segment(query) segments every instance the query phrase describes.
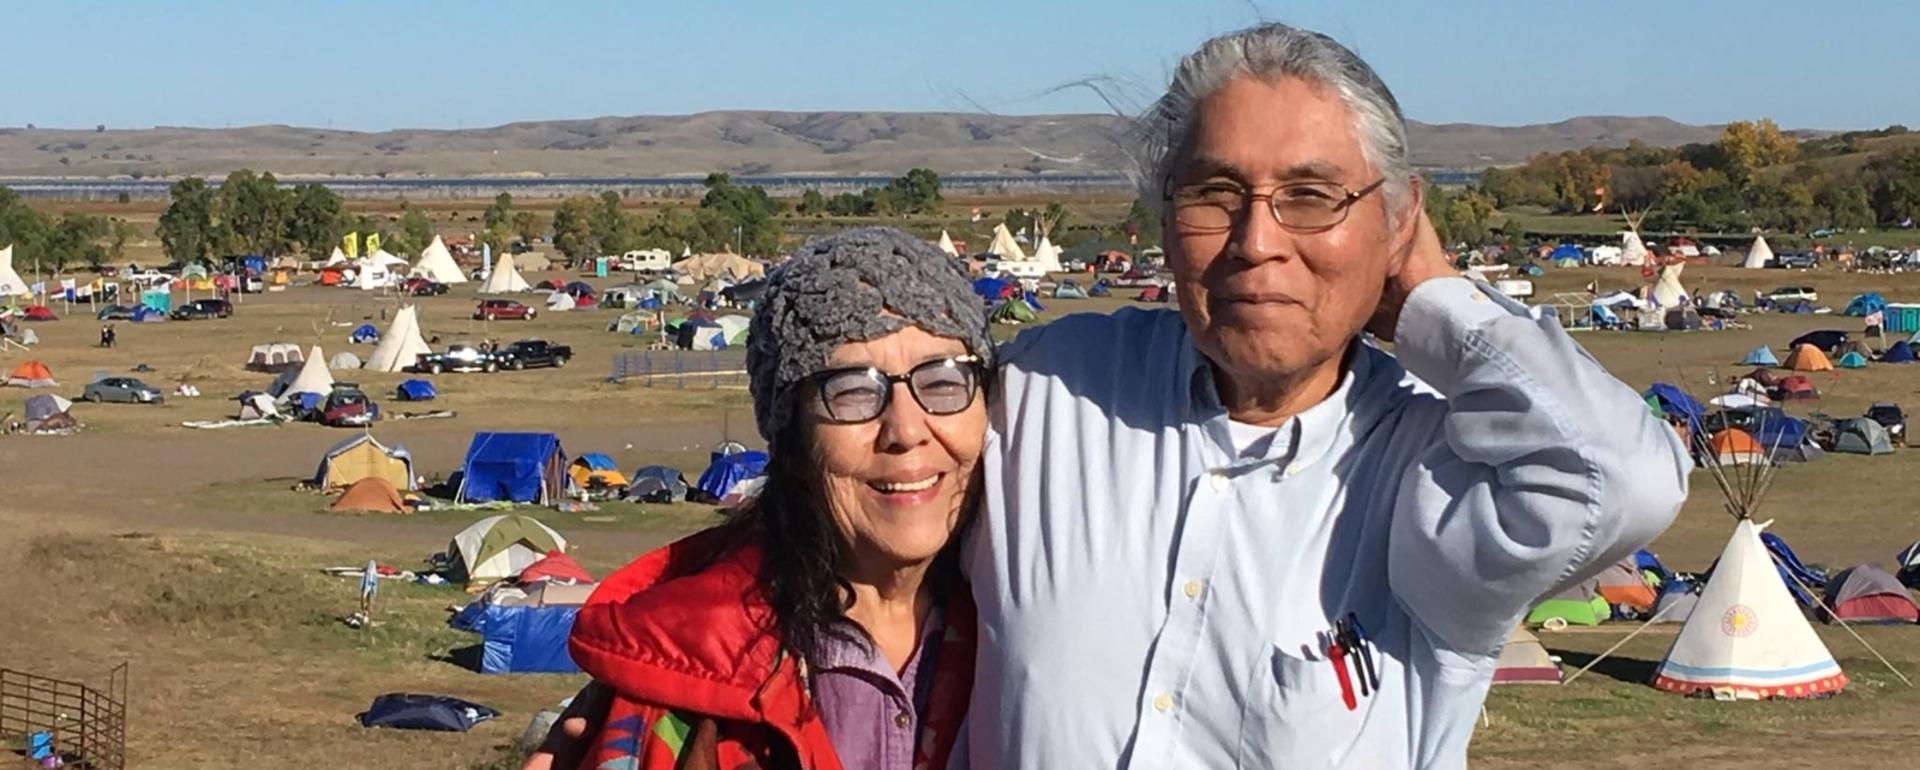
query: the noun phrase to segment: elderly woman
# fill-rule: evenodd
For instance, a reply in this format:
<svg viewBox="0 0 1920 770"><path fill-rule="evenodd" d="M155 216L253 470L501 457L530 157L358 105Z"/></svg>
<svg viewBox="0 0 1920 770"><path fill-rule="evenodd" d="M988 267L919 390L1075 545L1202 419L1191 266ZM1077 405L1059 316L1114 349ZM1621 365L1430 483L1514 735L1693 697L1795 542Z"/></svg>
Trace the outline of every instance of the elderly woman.
<svg viewBox="0 0 1920 770"><path fill-rule="evenodd" d="M944 768L969 698L974 657L972 605L957 570L953 538L965 522L988 419L982 391L993 353L981 304L961 267L929 245L895 229L852 230L810 242L771 276L762 310L753 318L747 358L758 430L770 445L766 484L758 499L721 525L642 557L610 578L578 616L571 641L573 656L613 699L584 758L536 758L534 766L652 768Z"/></svg>

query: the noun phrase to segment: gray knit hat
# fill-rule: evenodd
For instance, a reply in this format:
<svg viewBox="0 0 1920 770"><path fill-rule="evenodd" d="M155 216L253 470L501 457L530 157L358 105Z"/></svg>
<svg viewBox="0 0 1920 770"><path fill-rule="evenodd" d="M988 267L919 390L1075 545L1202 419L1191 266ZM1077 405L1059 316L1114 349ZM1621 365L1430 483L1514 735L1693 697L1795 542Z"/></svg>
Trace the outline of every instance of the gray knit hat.
<svg viewBox="0 0 1920 770"><path fill-rule="evenodd" d="M751 319L746 359L758 430L769 442L793 419L792 389L811 375L826 368L832 352L842 344L877 339L909 326L963 342L971 353L990 365L994 346L988 334L983 301L975 295L964 267L934 246L895 228L874 227L848 230L810 240L770 274L761 307Z"/></svg>

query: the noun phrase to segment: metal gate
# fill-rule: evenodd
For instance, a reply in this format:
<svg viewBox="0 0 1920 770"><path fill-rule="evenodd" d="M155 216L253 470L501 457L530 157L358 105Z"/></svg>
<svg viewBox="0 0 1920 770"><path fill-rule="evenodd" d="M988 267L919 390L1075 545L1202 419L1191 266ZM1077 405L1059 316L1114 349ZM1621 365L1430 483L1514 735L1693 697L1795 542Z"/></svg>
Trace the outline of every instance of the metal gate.
<svg viewBox="0 0 1920 770"><path fill-rule="evenodd" d="M124 770L127 667L124 663L111 671L105 692L82 684L0 668L0 739L11 749L26 752L33 734L44 733L51 737L51 749L65 759L68 767L96 770Z"/></svg>

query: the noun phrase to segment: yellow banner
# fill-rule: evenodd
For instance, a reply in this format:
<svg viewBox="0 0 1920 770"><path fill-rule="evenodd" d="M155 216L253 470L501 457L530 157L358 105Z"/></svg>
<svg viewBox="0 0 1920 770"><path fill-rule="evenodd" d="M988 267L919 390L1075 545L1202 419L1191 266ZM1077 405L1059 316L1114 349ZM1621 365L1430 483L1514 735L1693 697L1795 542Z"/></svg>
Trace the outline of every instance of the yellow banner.
<svg viewBox="0 0 1920 770"><path fill-rule="evenodd" d="M366 238L366 253L370 256L378 252L380 248L380 237L378 233L371 233Z"/></svg>
<svg viewBox="0 0 1920 770"><path fill-rule="evenodd" d="M359 254L359 237L357 232L350 232L343 237L343 250L346 256L350 259L357 258Z"/></svg>

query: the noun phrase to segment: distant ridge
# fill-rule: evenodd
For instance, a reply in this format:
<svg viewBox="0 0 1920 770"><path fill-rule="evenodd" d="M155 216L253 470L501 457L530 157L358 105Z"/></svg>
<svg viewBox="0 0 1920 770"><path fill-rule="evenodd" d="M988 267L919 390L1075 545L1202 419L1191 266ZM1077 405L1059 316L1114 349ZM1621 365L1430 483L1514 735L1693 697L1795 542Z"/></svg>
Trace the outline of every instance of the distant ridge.
<svg viewBox="0 0 1920 770"><path fill-rule="evenodd" d="M676 116L637 116L510 123L496 127L450 130L408 129L366 132L270 125L218 129L171 127L103 130L0 128L0 177L219 176L242 166L288 176L431 177L528 175L613 177L700 174L718 170L744 175L793 174L896 174L917 166L951 174L1114 173L1124 170L1127 121L1110 115L1011 116L955 113L722 111ZM1721 127L1688 125L1662 117L1589 116L1552 123L1510 127L1409 122L1415 164L1424 168L1472 169L1517 163L1536 153L1640 141L1659 147L1714 140Z"/></svg>

